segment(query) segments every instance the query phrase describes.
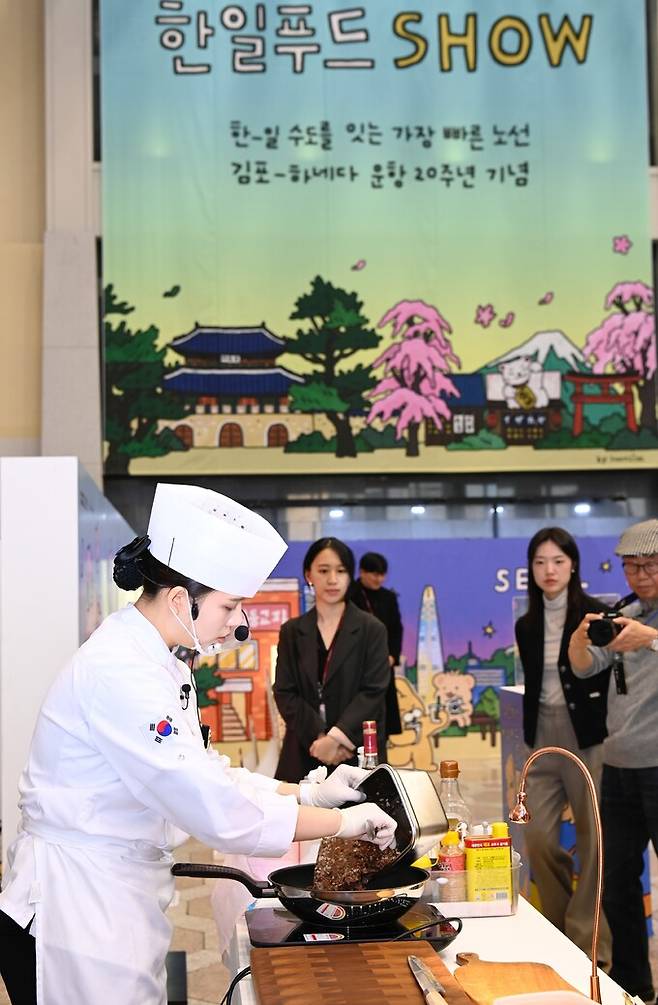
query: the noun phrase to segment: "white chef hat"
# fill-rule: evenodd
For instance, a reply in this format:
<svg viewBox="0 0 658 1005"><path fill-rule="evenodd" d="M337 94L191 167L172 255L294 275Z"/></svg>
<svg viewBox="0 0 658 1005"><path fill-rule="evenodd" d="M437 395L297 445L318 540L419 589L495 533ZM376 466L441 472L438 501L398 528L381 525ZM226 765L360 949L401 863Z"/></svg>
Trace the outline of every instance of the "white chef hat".
<svg viewBox="0 0 658 1005"><path fill-rule="evenodd" d="M251 597L257 592L287 549L287 544L265 519L226 496L198 486L158 483L156 488L148 529L150 553L159 561L177 572L206 586L236 596Z"/></svg>

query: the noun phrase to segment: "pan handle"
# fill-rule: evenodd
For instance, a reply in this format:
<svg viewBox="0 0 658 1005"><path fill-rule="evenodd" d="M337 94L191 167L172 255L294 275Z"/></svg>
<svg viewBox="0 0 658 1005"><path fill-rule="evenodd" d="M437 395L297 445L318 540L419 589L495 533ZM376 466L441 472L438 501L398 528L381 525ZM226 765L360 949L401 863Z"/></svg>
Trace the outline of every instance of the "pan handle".
<svg viewBox="0 0 658 1005"><path fill-rule="evenodd" d="M171 869L171 875L211 879L230 879L242 883L255 898L276 898L279 894L268 882L257 880L244 871L232 867L203 863L175 863Z"/></svg>
<svg viewBox="0 0 658 1005"><path fill-rule="evenodd" d="M456 932L455 937L461 933L463 926L463 922L461 918L455 917L446 917L441 920L452 924L456 923L458 927ZM461 955L471 955L469 954L458 954Z"/></svg>

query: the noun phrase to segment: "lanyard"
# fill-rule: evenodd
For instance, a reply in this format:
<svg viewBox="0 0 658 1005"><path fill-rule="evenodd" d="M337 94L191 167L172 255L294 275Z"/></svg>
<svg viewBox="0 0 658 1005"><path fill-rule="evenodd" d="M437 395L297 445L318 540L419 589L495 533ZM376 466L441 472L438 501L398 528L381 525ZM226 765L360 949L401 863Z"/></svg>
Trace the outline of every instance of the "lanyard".
<svg viewBox="0 0 658 1005"><path fill-rule="evenodd" d="M346 605L329 648L325 660L321 680L321 687L324 687L328 676L337 638L344 620L347 607Z"/></svg>

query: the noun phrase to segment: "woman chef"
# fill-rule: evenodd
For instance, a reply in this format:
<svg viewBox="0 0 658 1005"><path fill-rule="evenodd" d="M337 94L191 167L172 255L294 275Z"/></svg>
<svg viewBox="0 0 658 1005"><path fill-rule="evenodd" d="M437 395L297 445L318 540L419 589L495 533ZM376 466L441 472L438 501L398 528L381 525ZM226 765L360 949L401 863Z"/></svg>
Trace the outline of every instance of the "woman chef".
<svg viewBox="0 0 658 1005"><path fill-rule="evenodd" d="M196 486L157 485L147 536L118 552L114 579L125 588L144 586L139 601L108 617L57 677L42 706L20 784L21 828L8 853L9 867L0 896L0 969L13 1005L95 1005L112 1000L125 1005L164 1005L166 998L165 960L172 928L164 913L172 898L171 851L190 834L220 851L260 856L282 855L293 841L335 835L370 838L383 847L392 842L395 822L372 803L332 809L361 797L355 790L364 773L344 765L323 783L304 783L301 787L230 767L228 759L204 748L188 667L171 654L181 644L208 654L243 623L241 600L254 595L285 551L287 545L264 519L227 498Z"/></svg>

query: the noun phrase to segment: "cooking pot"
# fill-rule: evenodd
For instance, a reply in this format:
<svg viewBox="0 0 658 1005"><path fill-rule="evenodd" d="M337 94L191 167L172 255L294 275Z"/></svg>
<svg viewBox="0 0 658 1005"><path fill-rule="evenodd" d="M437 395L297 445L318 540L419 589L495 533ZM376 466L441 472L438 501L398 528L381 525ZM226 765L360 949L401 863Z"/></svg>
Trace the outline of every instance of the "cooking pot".
<svg viewBox="0 0 658 1005"><path fill-rule="evenodd" d="M313 885L314 863L277 869L270 874L267 881L260 881L239 869L212 864L176 863L171 870L174 876L229 879L242 883L255 898L278 898L284 907L303 921L340 927L372 925L379 926L399 918L420 898L429 875L427 871L413 866L401 866L388 871L380 878L375 876L364 890L348 891L317 891Z"/></svg>

